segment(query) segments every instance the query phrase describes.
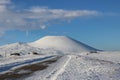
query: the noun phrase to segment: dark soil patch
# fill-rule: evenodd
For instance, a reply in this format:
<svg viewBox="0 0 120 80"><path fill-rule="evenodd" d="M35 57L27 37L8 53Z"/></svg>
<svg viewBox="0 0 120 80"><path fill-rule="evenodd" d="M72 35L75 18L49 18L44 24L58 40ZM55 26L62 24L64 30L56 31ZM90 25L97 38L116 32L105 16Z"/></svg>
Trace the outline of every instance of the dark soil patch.
<svg viewBox="0 0 120 80"><path fill-rule="evenodd" d="M17 80L21 78L24 78L32 74L32 73L34 73L35 71L40 71L40 70L43 70L46 69L49 66L49 64L51 64L57 61L58 60L58 57L54 59L48 60L47 61L44 61L39 63L36 63L36 64L31 64L31 65L24 66L16 69L18 69L12 70L11 71L4 74L0 74L0 80ZM25 71L25 72L21 72L21 71ZM21 73L20 72L21 72Z"/></svg>

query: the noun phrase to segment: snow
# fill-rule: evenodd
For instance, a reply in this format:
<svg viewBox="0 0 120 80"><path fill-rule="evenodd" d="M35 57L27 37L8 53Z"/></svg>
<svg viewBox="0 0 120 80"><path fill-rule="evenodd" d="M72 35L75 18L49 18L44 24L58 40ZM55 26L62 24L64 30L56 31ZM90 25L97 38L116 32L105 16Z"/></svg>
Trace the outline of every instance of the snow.
<svg viewBox="0 0 120 80"><path fill-rule="evenodd" d="M120 51L103 51L101 52L100 52L97 54L94 53L89 55L88 56L92 58L97 59L108 61L110 61L116 63L120 63Z"/></svg>
<svg viewBox="0 0 120 80"><path fill-rule="evenodd" d="M66 36L48 36L44 37L38 40L31 43L29 43L29 45L39 48L44 48L44 49L48 48L52 48L60 51L67 52L83 52L96 51L97 49L91 47L85 44L71 38Z"/></svg>
<svg viewBox="0 0 120 80"><path fill-rule="evenodd" d="M24 55L22 56L27 55L29 54L27 53L36 52L40 54L43 55L49 54L47 55L51 54L55 55L53 54L62 54L62 52L54 49L47 49L37 48L30 46L26 43L12 43L14 44L9 44L2 46L0 46L0 58L4 57L8 57L11 55L9 54L16 53L20 53L20 55Z"/></svg>
<svg viewBox="0 0 120 80"><path fill-rule="evenodd" d="M119 63L115 63L111 61L106 61L105 58L101 60L99 57L99 59L95 58L92 58L92 55L91 57L87 55L65 55L55 63L53 64L45 70L41 71L35 73L29 77L23 80L40 80L38 79L45 80L119 80L120 78L120 65ZM102 54L102 55L107 57L107 55ZM117 54L116 56L118 56ZM120 58L119 59L120 61Z"/></svg>
<svg viewBox="0 0 120 80"><path fill-rule="evenodd" d="M30 75L26 77L25 77L21 80L120 80L120 51L100 51L85 44L75 40L69 37L63 36L47 36L40 39L31 43L17 43L0 46L0 74L8 72L13 69L16 69L23 66L37 63L52 59L58 57L56 56L61 56L57 61L51 64L45 69L40 71L36 71ZM29 73L29 70L21 70L21 71L17 73L20 74ZM13 53L20 53L21 56L11 56L9 55ZM39 55L27 54L33 52L37 52L38 54ZM91 52L92 50L92 54Z"/></svg>
<svg viewBox="0 0 120 80"><path fill-rule="evenodd" d="M52 78L51 80L56 80L58 76L59 75L64 72L66 67L71 59L71 56L68 56L68 58L65 62L63 66L60 66L63 68L61 68L57 71L56 72Z"/></svg>
<svg viewBox="0 0 120 80"><path fill-rule="evenodd" d="M56 80L119 80L120 78L120 65L112 63L107 62L105 61L93 59L87 57L79 56L72 56L72 58L66 67L63 73L62 73L58 76Z"/></svg>
<svg viewBox="0 0 120 80"><path fill-rule="evenodd" d="M63 66L64 68L66 63L66 66L69 61L70 57L68 56L64 56L62 57L55 63L54 63L47 68L47 69L40 71L39 71L35 73L29 77L23 80L40 80L38 79L45 80L54 80L58 77L56 76L59 75L63 70L64 72Z"/></svg>
<svg viewBox="0 0 120 80"><path fill-rule="evenodd" d="M27 54L32 52L36 52L40 54L75 54L77 52L84 52L97 51L97 49L91 47L85 44L75 40L69 37L63 36L47 36L45 37L44 37L36 41L29 43L24 43L16 42L18 43L9 44L1 46L0 47L0 58L3 57L9 57L10 55L11 54L16 53L20 53L20 55L27 55Z"/></svg>

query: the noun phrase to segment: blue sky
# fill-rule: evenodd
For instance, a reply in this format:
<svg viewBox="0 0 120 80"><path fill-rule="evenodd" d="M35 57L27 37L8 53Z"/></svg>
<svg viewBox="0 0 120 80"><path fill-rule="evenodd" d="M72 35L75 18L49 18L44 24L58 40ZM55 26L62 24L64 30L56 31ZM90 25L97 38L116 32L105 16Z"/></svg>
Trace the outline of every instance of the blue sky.
<svg viewBox="0 0 120 80"><path fill-rule="evenodd" d="M119 6L120 1L118 0L1 0L0 3L0 18L1 16L0 23L0 45L17 42L19 41L22 42L29 42L34 41L38 39L47 35L62 35L69 36L82 42L99 49L110 50L120 50L120 42L119 44L120 38L120 4Z"/></svg>

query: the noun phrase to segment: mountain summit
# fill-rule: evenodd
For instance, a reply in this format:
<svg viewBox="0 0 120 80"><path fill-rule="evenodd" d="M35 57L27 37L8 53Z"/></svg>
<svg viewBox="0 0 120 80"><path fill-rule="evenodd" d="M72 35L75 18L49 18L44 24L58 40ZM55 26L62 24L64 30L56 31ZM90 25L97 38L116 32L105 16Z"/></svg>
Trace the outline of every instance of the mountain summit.
<svg viewBox="0 0 120 80"><path fill-rule="evenodd" d="M84 52L97 51L97 49L91 47L81 42L66 36L46 36L34 42L28 44L34 47L46 49L52 48L58 50L68 52Z"/></svg>

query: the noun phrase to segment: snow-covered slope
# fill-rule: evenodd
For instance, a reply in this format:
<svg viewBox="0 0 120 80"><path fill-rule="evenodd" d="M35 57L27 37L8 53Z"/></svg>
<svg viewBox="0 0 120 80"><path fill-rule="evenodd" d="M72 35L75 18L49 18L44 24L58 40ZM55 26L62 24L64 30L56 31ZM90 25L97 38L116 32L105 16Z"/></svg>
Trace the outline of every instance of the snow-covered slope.
<svg viewBox="0 0 120 80"><path fill-rule="evenodd" d="M45 37L44 37L38 40L31 43L23 43L19 42L11 44L7 44L7 45L0 46L0 55L3 56L8 56L12 53L21 53L23 55L27 54L31 52L37 52L41 54L73 54L71 53L75 54L76 51L76 53L85 52L95 51L98 49L95 49L85 44L75 40L69 37L63 36L47 36Z"/></svg>
<svg viewBox="0 0 120 80"><path fill-rule="evenodd" d="M34 47L47 49L50 48L51 48L65 52L83 52L96 51L97 49L91 47L85 44L73 39L69 37L63 36L48 36L44 37L34 42L28 44Z"/></svg>
<svg viewBox="0 0 120 80"><path fill-rule="evenodd" d="M27 44L26 43L16 42L18 43L9 44L1 46L0 47L0 51L1 53L0 54L2 55L6 53L6 56L10 55L11 53L18 52L28 53L28 51L35 49L33 48Z"/></svg>
<svg viewBox="0 0 120 80"><path fill-rule="evenodd" d="M38 48L31 46L26 43L16 42L18 43L9 44L1 46L0 47L0 57L4 56L2 57L6 56L10 56L10 54L15 53L20 53L22 55L27 55L27 54L32 52L36 52L40 54L61 54L61 52L57 50L53 49L46 49Z"/></svg>
<svg viewBox="0 0 120 80"><path fill-rule="evenodd" d="M101 57L97 54L95 55L98 55L99 59L97 57L95 58L91 58L93 57L90 53L91 57L88 57L88 55L80 56L82 55L66 55L62 56L59 60L48 67L47 69L40 71L35 72L34 74L29 77L28 77L25 79L22 80L120 80L120 64L115 62L115 63L111 61L115 60L114 61L117 59L114 57L119 56L119 53L118 53L114 56L113 56L107 60L105 59L110 55L106 55L102 54L100 55L105 57L101 59ZM115 53L111 54L114 55L114 54ZM119 59L120 61L120 58Z"/></svg>

